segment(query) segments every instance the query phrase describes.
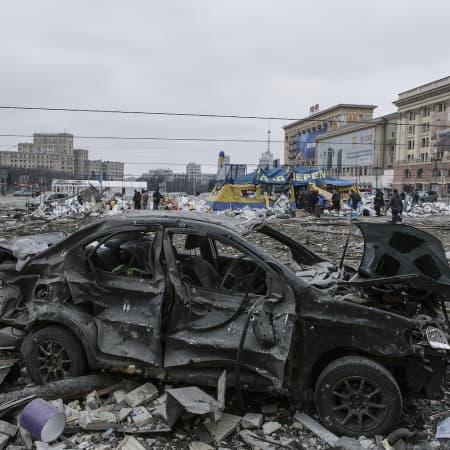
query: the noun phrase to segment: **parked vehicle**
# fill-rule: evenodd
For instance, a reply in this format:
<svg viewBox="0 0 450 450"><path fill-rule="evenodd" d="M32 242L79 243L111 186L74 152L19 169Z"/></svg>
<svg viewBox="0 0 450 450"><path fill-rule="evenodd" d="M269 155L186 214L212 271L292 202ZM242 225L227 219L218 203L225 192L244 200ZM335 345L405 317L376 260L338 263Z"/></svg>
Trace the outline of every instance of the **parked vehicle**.
<svg viewBox="0 0 450 450"><path fill-rule="evenodd" d="M225 368L231 374L230 383L240 388L264 391L275 391L306 402L313 402L321 420L336 433L353 436L384 434L395 426L401 414L403 393L437 399L442 398L448 346L448 320L443 309L450 296L450 271L441 242L427 233L405 225L357 223L365 239L364 253L359 270L336 266L261 220L246 221L199 213L147 211L108 218L65 237L53 234L37 236L40 240L19 238L0 246L0 279L4 280L0 298L0 325L25 331L21 351L31 377L37 384L83 374L89 370L137 368L172 383L189 381L201 385L214 383ZM33 251L30 243L49 246L27 259Z"/></svg>
<svg viewBox="0 0 450 450"><path fill-rule="evenodd" d="M42 203L46 206L50 206L52 203L62 201L68 198L68 195L64 193L57 193L51 192L49 193L48 193L43 196L36 197L32 199L28 202L26 203L26 207L29 209L34 209L38 208Z"/></svg>
<svg viewBox="0 0 450 450"><path fill-rule="evenodd" d="M437 192L433 191L417 191L418 196L419 198L419 202L424 203L429 202L433 202L437 201L438 197Z"/></svg>
<svg viewBox="0 0 450 450"><path fill-rule="evenodd" d="M21 197L30 196L31 198L32 192L33 191L24 190L17 190L16 192L15 190L13 195L16 197Z"/></svg>

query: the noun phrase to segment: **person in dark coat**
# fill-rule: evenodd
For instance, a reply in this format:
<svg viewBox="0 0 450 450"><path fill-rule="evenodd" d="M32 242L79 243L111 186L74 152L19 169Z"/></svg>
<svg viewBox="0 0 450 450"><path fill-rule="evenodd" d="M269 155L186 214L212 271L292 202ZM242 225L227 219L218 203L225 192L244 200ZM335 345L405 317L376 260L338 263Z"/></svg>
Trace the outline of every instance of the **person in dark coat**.
<svg viewBox="0 0 450 450"><path fill-rule="evenodd" d="M383 192L379 189L377 189L376 192L374 200L374 205L376 213L376 216L381 216L381 207L384 206L384 197Z"/></svg>
<svg viewBox="0 0 450 450"><path fill-rule="evenodd" d="M159 188L157 187L153 194L153 209L155 210L159 209L159 205L161 200L163 197L159 190Z"/></svg>
<svg viewBox="0 0 450 450"><path fill-rule="evenodd" d="M340 194L336 189L333 193L331 200L332 202L332 208L337 211L339 212L340 210L341 200L341 196Z"/></svg>
<svg viewBox="0 0 450 450"><path fill-rule="evenodd" d="M134 192L133 199L134 205L134 209L139 210L141 209L141 194L139 191L135 190Z"/></svg>
<svg viewBox="0 0 450 450"><path fill-rule="evenodd" d="M350 197L352 209L355 210L357 209L358 205L358 204L361 200L361 198L358 192L352 190L350 193Z"/></svg>
<svg viewBox="0 0 450 450"><path fill-rule="evenodd" d="M319 196L317 191L313 190L311 192L310 190L309 205L309 212L313 213L315 209L315 207L318 202L318 200Z"/></svg>
<svg viewBox="0 0 450 450"><path fill-rule="evenodd" d="M393 189L393 194L386 209L386 211L390 208L391 208L392 214L392 223L402 222L401 221L400 215L402 208L402 200L399 194L397 189Z"/></svg>

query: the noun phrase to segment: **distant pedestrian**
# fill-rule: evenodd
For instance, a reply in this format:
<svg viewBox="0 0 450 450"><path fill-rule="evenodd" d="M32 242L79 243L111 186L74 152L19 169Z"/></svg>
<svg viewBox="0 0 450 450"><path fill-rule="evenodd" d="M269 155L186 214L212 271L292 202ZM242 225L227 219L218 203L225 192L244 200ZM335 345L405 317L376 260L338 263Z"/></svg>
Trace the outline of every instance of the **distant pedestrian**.
<svg viewBox="0 0 450 450"><path fill-rule="evenodd" d="M317 191L313 190L311 192L310 190L309 203L309 212L312 213L315 211L315 207L318 202L318 200L319 196Z"/></svg>
<svg viewBox="0 0 450 450"><path fill-rule="evenodd" d="M386 209L386 211L390 208L391 208L392 214L392 223L394 223L401 222L401 218L400 215L402 208L402 200L399 194L397 189L393 189L393 194Z"/></svg>
<svg viewBox="0 0 450 450"><path fill-rule="evenodd" d="M353 190L350 193L350 197L352 209L355 210L358 208L358 204L361 200L361 197L357 191Z"/></svg>
<svg viewBox="0 0 450 450"><path fill-rule="evenodd" d="M333 193L331 200L332 202L332 206L333 210L340 211L341 200L341 196L339 192L336 189Z"/></svg>
<svg viewBox="0 0 450 450"><path fill-rule="evenodd" d="M381 216L381 207L384 206L384 196L383 192L379 189L377 189L376 192L374 200L374 207L376 212L376 216Z"/></svg>
<svg viewBox="0 0 450 450"><path fill-rule="evenodd" d="M159 190L159 188L157 187L153 194L153 209L158 211L160 202L163 197Z"/></svg>
<svg viewBox="0 0 450 450"><path fill-rule="evenodd" d="M134 207L135 210L140 210L141 208L141 193L135 189L133 197Z"/></svg>
<svg viewBox="0 0 450 450"><path fill-rule="evenodd" d="M418 205L419 203L420 198L419 195L418 191L416 190L413 195L413 204Z"/></svg>
<svg viewBox="0 0 450 450"><path fill-rule="evenodd" d="M141 197L142 201L142 209L144 209L144 210L148 208L149 194L148 190L144 190Z"/></svg>

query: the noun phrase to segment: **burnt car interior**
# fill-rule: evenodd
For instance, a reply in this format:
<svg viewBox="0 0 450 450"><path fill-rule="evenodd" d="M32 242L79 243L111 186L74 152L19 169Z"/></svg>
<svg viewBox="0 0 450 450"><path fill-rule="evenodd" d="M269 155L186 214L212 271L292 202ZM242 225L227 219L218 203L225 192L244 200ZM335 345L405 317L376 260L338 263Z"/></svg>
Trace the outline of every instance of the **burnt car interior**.
<svg viewBox="0 0 450 450"><path fill-rule="evenodd" d="M89 243L85 248L88 262L91 267L97 270L103 271L125 276L145 278L152 278L153 274L151 253L155 232L151 231L140 231L138 232L120 232L106 237L106 238Z"/></svg>
<svg viewBox="0 0 450 450"><path fill-rule="evenodd" d="M224 289L237 292L245 292L249 289L251 293L262 294L266 291L265 279L260 272L258 279L253 279L257 266L251 258L235 246L210 236L188 233L171 233L170 237L173 251L175 255L178 271L183 280L195 286L206 288ZM252 279L252 286L248 285Z"/></svg>

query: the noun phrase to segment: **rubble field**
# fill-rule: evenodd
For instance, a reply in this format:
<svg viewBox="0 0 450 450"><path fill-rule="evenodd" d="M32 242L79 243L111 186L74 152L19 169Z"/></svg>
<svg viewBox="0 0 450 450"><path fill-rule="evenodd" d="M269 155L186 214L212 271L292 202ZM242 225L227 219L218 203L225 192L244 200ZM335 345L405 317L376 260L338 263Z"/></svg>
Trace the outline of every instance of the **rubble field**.
<svg viewBox="0 0 450 450"><path fill-rule="evenodd" d="M315 412L300 404L293 404L287 398L251 393L243 393L243 403L232 389L226 389L225 376L220 377L217 388L204 390L195 386L165 385L138 375L87 376L82 379L65 380L40 387L32 385L20 359L11 370L11 361L15 362L21 357L11 349L11 336L0 336L0 345L2 352L4 380L0 390L0 449L116 449L184 449L188 450L229 449L352 449L450 449L450 439L436 439L436 428L439 423L444 432L450 433L450 371L447 382L446 397L443 401L409 400L405 397L404 412L399 429L387 436L349 438L336 436L317 422ZM320 255L334 262L340 261L346 239L350 237L344 263L357 268L363 249L362 236L348 218L325 216L318 218L305 216L291 219L269 218L271 226L286 233ZM0 210L0 241L19 236L59 231L69 234L90 223L97 221L103 215L95 212L76 217L37 218L18 210ZM42 442L20 426L19 415L27 401L40 397L48 401L57 410L65 413L66 423L63 433L56 441L49 443ZM446 254L450 256L450 225L447 216L405 217L406 223L428 232L442 241ZM390 217L359 219L374 222L388 222ZM278 248L266 249L276 256Z"/></svg>

